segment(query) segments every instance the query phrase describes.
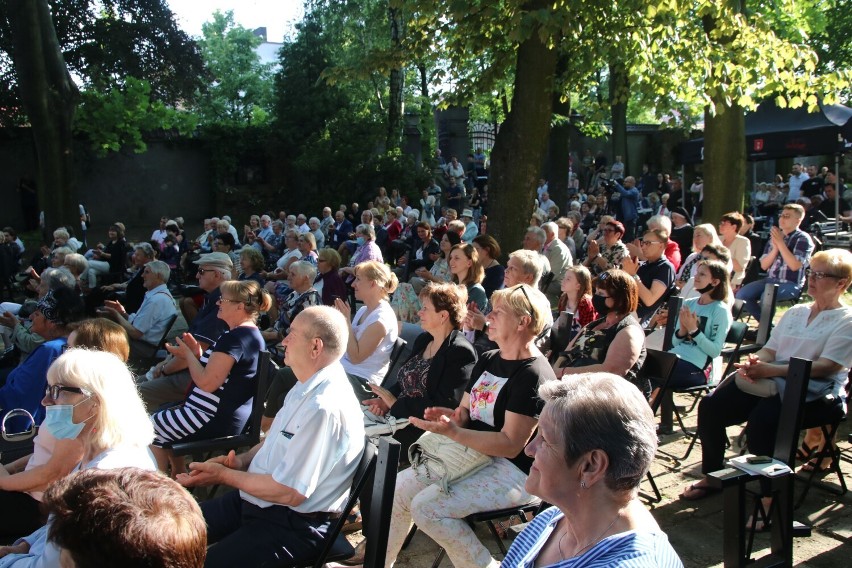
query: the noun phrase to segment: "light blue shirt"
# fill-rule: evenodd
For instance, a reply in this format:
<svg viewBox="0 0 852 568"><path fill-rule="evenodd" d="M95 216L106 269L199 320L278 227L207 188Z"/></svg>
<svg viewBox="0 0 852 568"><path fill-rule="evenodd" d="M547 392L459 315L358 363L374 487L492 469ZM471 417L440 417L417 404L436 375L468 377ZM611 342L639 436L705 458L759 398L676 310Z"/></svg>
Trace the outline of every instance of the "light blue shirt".
<svg viewBox="0 0 852 568"><path fill-rule="evenodd" d="M166 332L170 317L176 313L175 302L166 284L162 284L146 292L143 302L137 312L129 315L128 320L131 325L143 334L141 340L153 345L157 344Z"/></svg>

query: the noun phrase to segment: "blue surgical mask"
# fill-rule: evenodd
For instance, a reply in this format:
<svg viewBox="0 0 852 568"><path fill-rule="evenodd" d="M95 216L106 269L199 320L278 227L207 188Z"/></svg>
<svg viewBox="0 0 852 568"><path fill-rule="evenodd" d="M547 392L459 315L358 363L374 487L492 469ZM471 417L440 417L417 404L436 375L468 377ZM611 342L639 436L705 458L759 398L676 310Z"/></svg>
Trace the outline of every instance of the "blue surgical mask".
<svg viewBox="0 0 852 568"><path fill-rule="evenodd" d="M364 245L366 241L365 237L360 236L356 238L356 243L359 245L357 246L362 246Z"/></svg>
<svg viewBox="0 0 852 568"><path fill-rule="evenodd" d="M85 420L80 423L74 423L72 418L74 409L76 405L50 405L46 407L46 415L41 427L46 429L57 439L76 439L85 426Z"/></svg>

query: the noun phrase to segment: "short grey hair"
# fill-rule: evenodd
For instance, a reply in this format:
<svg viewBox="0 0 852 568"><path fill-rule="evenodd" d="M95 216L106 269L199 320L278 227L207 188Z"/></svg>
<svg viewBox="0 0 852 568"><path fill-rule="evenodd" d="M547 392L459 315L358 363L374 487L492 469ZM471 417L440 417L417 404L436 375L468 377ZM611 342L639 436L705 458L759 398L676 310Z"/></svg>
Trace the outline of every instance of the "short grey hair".
<svg viewBox="0 0 852 568"><path fill-rule="evenodd" d="M283 230L284 224L280 219L275 219L277 220L272 221L271 226L274 227L282 228Z"/></svg>
<svg viewBox="0 0 852 568"><path fill-rule="evenodd" d="M69 267L75 270L79 274L84 273L88 268L89 264L87 260L83 255L76 253L66 254L64 261L64 264Z"/></svg>
<svg viewBox="0 0 852 568"><path fill-rule="evenodd" d="M659 229L663 229L669 234L671 234L672 228L672 221L668 216L664 215L654 215L649 218L646 222L646 227L649 229L657 228Z"/></svg>
<svg viewBox="0 0 852 568"><path fill-rule="evenodd" d="M356 234L360 234L364 236L368 236L371 240L375 240L375 232L374 227L370 224L365 223L357 226L356 230Z"/></svg>
<svg viewBox="0 0 852 568"><path fill-rule="evenodd" d="M309 225L314 223L319 224L320 222L320 220L316 217L310 217L312 218L308 219L308 223Z"/></svg>
<svg viewBox="0 0 852 568"><path fill-rule="evenodd" d="M287 215L286 220L289 222L295 223L297 219L298 218L294 215L290 214L291 215Z"/></svg>
<svg viewBox="0 0 852 568"><path fill-rule="evenodd" d="M548 381L539 386L538 395L546 403L543 412L551 418L568 466L572 465L585 454L594 450L601 450L608 456L609 464L604 481L609 490L635 492L649 469L657 448L654 416L644 396L634 385L614 374L599 372L574 375L570 380Z"/></svg>
<svg viewBox="0 0 852 568"><path fill-rule="evenodd" d="M147 258L151 258L151 259L155 258L154 248L148 243L146 242L144 243L139 243L134 246L134 251L141 250L142 254Z"/></svg>
<svg viewBox="0 0 852 568"><path fill-rule="evenodd" d="M308 318L308 336L317 337L322 340L325 351L336 361L341 358L347 346L349 335L349 324L339 311L329 306L311 306L302 311L296 318Z"/></svg>
<svg viewBox="0 0 852 568"><path fill-rule="evenodd" d="M317 267L308 261L300 260L294 262L290 265L289 270L293 271L299 276L307 276L309 281L312 282L315 280L317 272Z"/></svg>
<svg viewBox="0 0 852 568"><path fill-rule="evenodd" d="M526 229L526 234L531 234L539 241L542 246L546 243L546 238L545 231L540 227L531 226Z"/></svg>
<svg viewBox="0 0 852 568"><path fill-rule="evenodd" d="M265 214L260 217L261 222L262 221L265 220L267 221L271 221L271 217L268 215Z"/></svg>
<svg viewBox="0 0 852 568"><path fill-rule="evenodd" d="M169 282L170 274L170 270L169 266L164 261L155 260L144 265L149 268L150 272L159 276L163 283Z"/></svg>
<svg viewBox="0 0 852 568"><path fill-rule="evenodd" d="M554 235L558 235L558 227L555 222L550 221L543 224L541 228L546 234Z"/></svg>
<svg viewBox="0 0 852 568"><path fill-rule="evenodd" d="M510 253L509 258L517 258L521 263L522 269L524 273L533 277L533 281L530 285L537 287L543 272L544 265L541 259L541 255L537 252L524 249L520 249Z"/></svg>
<svg viewBox="0 0 852 568"><path fill-rule="evenodd" d="M70 271L63 267L55 268L50 267L46 269L41 275L41 280L46 281L47 289L50 290L56 290L63 287L71 289L74 289L76 285L76 279Z"/></svg>

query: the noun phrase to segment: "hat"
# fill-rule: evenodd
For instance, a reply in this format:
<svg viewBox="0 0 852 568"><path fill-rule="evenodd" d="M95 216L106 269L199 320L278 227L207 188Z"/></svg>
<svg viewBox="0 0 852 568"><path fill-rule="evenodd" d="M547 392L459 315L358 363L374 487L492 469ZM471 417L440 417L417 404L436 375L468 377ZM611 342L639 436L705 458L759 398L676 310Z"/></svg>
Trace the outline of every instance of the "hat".
<svg viewBox="0 0 852 568"><path fill-rule="evenodd" d="M198 260L194 261L194 264L199 265L207 265L226 270L233 271L234 266L232 260L226 253L218 252L210 252L212 253L202 254Z"/></svg>
<svg viewBox="0 0 852 568"><path fill-rule="evenodd" d="M473 214L471 209L469 208L465 208L462 212L461 217L466 217L473 218Z"/></svg>
<svg viewBox="0 0 852 568"><path fill-rule="evenodd" d="M685 218L691 225L692 219L688 212L687 212L685 208L681 207L676 207L670 210L672 215L676 214Z"/></svg>
<svg viewBox="0 0 852 568"><path fill-rule="evenodd" d="M37 302L36 309L49 321L56 323L58 323L61 319L58 308L58 301L55 297L54 292L51 290Z"/></svg>

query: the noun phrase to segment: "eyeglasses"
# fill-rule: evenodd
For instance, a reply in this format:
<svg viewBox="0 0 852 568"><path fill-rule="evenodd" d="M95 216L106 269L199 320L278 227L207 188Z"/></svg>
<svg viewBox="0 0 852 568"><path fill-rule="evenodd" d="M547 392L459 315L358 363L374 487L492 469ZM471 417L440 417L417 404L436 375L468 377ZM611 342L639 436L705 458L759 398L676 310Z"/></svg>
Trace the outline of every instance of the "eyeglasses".
<svg viewBox="0 0 852 568"><path fill-rule="evenodd" d="M641 246L649 246L653 244L660 244L663 242L659 241L653 241L643 240L641 241L640 242Z"/></svg>
<svg viewBox="0 0 852 568"><path fill-rule="evenodd" d="M820 271L814 271L810 268L806 268L805 271L806 276L815 280L821 280L828 277L840 279L844 277Z"/></svg>
<svg viewBox="0 0 852 568"><path fill-rule="evenodd" d="M221 303L224 302L236 304L243 303L241 300L235 300L227 298L221 297L217 300L217 303Z"/></svg>
<svg viewBox="0 0 852 568"><path fill-rule="evenodd" d="M532 303L523 285L519 285L512 289L512 294L520 290L524 296L529 306L529 310L526 310L528 314L533 314Z"/></svg>
<svg viewBox="0 0 852 568"><path fill-rule="evenodd" d="M63 385L55 384L53 385L48 385L45 390L45 396L50 398L51 400L56 401L59 397L61 392L68 392L86 395L87 396L92 397L92 392L82 388L65 386Z"/></svg>

